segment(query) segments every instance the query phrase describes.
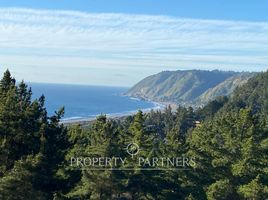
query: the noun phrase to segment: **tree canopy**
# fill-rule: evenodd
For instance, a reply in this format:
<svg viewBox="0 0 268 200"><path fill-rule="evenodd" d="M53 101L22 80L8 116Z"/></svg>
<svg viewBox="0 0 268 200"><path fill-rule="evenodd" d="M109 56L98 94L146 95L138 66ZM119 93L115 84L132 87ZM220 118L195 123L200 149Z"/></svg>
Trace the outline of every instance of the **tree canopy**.
<svg viewBox="0 0 268 200"><path fill-rule="evenodd" d="M0 83L0 199L15 200L33 199L42 200L84 200L89 199L104 200L108 199L119 200L135 199L139 200L176 200L181 199L190 200L229 200L236 199L262 200L268 198L268 114L268 72L260 73L251 79L244 86L237 88L230 97L219 97L198 110L179 106L175 112L169 107L161 111L152 111L146 114L139 110L135 115L117 119L111 119L102 114L86 126L80 125L64 126L60 121L65 109L60 109L52 116L48 116L44 106L45 96L33 100L31 89L23 81L18 84L7 69ZM127 158L125 162L121 161L118 165L112 164L103 168L92 168L82 165L74 167L70 163L71 159L92 157L105 158ZM167 167L161 169L159 165L154 166L156 170L152 170L150 161L156 158L175 158L194 158L196 164L188 168L182 168L178 170ZM139 148L138 154L130 155L126 149L129 144L136 144ZM142 167L138 165L140 157L144 158Z"/></svg>

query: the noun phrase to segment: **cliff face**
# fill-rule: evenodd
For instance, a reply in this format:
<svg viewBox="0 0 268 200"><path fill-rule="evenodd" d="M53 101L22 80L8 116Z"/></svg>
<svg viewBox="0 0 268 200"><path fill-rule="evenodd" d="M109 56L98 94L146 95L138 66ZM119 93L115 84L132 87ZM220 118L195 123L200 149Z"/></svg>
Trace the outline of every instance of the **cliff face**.
<svg viewBox="0 0 268 200"><path fill-rule="evenodd" d="M142 80L130 89L130 90L125 94L129 96L147 99L155 101L164 102L169 102L182 105L197 106L203 105L219 96L227 95L231 94L234 89L238 86L242 85L247 82L248 79L254 75L254 73L241 72L241 73L229 71L220 71L216 70L212 71L194 70L188 70L182 71L178 71L165 71L148 77Z"/></svg>

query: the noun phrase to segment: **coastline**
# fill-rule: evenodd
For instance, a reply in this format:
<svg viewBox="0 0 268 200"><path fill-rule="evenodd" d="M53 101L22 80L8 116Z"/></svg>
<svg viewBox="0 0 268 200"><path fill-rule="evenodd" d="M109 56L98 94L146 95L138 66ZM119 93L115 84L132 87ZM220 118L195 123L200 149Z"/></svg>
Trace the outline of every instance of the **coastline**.
<svg viewBox="0 0 268 200"><path fill-rule="evenodd" d="M155 111L157 110L161 110L165 109L168 104L166 104L162 102L149 101L149 102L153 103L154 106L150 108L133 110L132 111L128 111L117 113L109 113L104 115L106 115L108 119L120 119L125 118L129 116L133 116L134 115L140 110L144 113L148 113L153 110ZM95 120L96 120L97 117L101 115L101 114L98 115L90 117L91 116L82 118L78 117L73 117L61 120L60 123L64 125L68 125L79 124L83 124L85 125ZM136 98L136 99L140 100L144 100L142 99L140 99Z"/></svg>

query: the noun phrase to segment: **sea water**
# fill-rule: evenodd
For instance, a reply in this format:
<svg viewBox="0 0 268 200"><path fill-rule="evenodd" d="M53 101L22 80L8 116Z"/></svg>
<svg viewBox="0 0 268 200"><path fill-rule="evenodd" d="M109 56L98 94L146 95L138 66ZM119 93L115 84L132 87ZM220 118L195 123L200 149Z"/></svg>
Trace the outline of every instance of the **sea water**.
<svg viewBox="0 0 268 200"><path fill-rule="evenodd" d="M105 114L109 116L119 116L131 114L138 110L145 110L156 109L160 107L160 105L155 103L142 100L122 95L130 88L122 87L91 86L79 85L56 84L36 83L27 83L32 88L33 94L33 98L39 98L43 93L45 96L45 105L47 109L49 115L53 115L60 107L65 107L65 114L62 120L78 120L95 118L97 116L101 114Z"/></svg>

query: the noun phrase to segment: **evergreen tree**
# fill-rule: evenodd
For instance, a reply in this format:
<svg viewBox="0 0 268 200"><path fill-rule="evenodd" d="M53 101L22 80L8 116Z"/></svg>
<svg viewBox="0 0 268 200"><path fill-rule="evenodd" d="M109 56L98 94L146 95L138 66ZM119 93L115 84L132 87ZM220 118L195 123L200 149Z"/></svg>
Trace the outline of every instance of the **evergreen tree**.
<svg viewBox="0 0 268 200"><path fill-rule="evenodd" d="M0 171L0 181L2 185L2 191L6 198L17 199L28 199L20 196L23 192L30 197L35 193L40 195L40 199L52 199L53 193L64 188L56 186L59 180L56 174L60 166L64 159L66 149L68 148L67 133L65 128L59 124L60 117L62 116L63 110L62 110L54 116L48 118L44 103L44 95L37 100L32 100L32 92L23 81L15 86L15 79L11 77L9 70L4 73L4 76L0 82ZM18 194L12 192L11 188L21 185L22 191L18 191ZM26 193L27 189L31 193Z"/></svg>
<svg viewBox="0 0 268 200"><path fill-rule="evenodd" d="M214 196L221 196L224 200L226 197L219 191L215 191L220 187L228 187L228 199L238 199L239 195L237 188L249 183L257 177L260 172L262 175L262 181L267 180L267 175L265 175L265 170L267 163L267 155L264 154L264 149L262 149L260 145L262 142L264 133L257 120L253 118L250 109L241 109L239 113L229 113L222 116L220 115L210 123L203 125L194 131L189 140L191 148L189 152L192 155L196 156L198 158L197 173L204 176L195 177L196 182L199 178L199 182L195 183L209 186L207 193L207 197L211 199L220 199Z"/></svg>
<svg viewBox="0 0 268 200"><path fill-rule="evenodd" d="M0 89L2 94L7 92L11 87L15 87L15 82L16 82L14 78L13 79L9 70L6 70L4 73L3 77L0 82Z"/></svg>
<svg viewBox="0 0 268 200"><path fill-rule="evenodd" d="M79 166L75 169L81 170L81 179L76 185L76 186L67 196L72 198L79 199L110 199L113 193L112 171L110 170L111 166L105 166L101 167L97 166ZM113 156L110 150L111 144L111 139L113 136L114 131L112 129L111 123L107 120L106 116L99 116L92 126L89 131L85 131L86 133L82 133L83 131L80 131L81 135L86 136L86 138L77 138L77 143L84 147L81 150L79 146L74 145L74 147L69 154L68 157L91 157L89 158L111 157Z"/></svg>
<svg viewBox="0 0 268 200"><path fill-rule="evenodd" d="M17 199L23 200L30 199L43 200L47 199L47 194L40 191L35 188L33 183L36 175L35 171L39 164L39 159L38 155L34 157L29 155L26 159L17 161L11 171L7 172L0 180L0 199L11 200L19 200Z"/></svg>

